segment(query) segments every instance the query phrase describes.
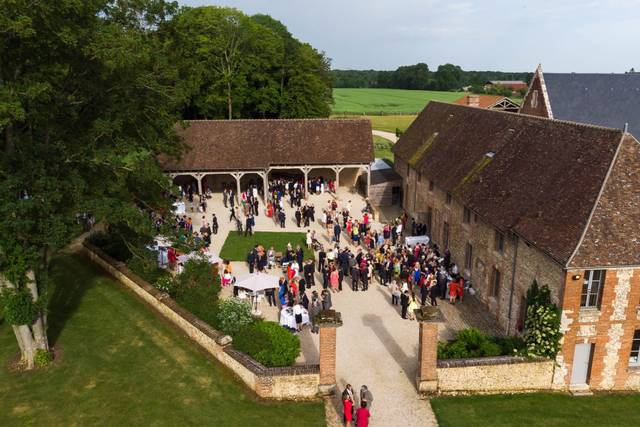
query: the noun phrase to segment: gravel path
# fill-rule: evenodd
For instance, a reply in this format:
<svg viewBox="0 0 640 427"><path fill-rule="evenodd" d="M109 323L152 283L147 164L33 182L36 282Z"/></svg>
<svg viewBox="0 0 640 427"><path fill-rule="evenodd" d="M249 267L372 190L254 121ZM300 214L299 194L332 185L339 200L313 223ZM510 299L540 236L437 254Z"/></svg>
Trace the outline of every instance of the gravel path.
<svg viewBox="0 0 640 427"><path fill-rule="evenodd" d="M377 130L372 130L372 134L386 139L392 142L392 143L396 143L398 139L398 138L395 134L395 133L385 131Z"/></svg>

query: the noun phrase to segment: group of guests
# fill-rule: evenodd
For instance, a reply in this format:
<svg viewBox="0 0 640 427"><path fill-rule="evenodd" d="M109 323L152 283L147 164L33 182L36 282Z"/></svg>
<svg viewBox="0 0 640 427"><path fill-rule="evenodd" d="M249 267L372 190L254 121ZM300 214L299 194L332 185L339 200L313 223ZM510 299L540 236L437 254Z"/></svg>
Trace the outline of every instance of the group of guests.
<svg viewBox="0 0 640 427"><path fill-rule="evenodd" d="M347 384L341 396L343 407L343 421L345 426L366 427L369 425L369 420L371 416L371 410L373 399L373 395L366 385L363 385L360 390L359 399L359 406L357 403L354 391L351 384ZM356 405L359 408L356 410Z"/></svg>

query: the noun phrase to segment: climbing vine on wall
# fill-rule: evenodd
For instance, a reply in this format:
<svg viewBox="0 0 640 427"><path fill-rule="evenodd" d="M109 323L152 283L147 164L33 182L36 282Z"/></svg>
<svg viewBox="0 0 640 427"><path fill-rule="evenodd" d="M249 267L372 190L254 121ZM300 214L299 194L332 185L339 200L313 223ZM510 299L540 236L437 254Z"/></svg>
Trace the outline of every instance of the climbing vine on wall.
<svg viewBox="0 0 640 427"><path fill-rule="evenodd" d="M534 357L538 356L554 358L560 349L560 341L562 334L560 331L560 311L555 304L551 302L550 290L546 285L541 288L535 280L531 287L527 292L527 313L525 323L525 328L524 339L526 346L524 350L529 357Z"/></svg>

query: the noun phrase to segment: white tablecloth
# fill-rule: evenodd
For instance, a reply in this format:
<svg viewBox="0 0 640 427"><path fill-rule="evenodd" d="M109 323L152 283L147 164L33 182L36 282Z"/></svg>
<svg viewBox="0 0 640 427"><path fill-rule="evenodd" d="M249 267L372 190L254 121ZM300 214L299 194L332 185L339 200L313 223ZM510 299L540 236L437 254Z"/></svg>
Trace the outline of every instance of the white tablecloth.
<svg viewBox="0 0 640 427"><path fill-rule="evenodd" d="M419 243L422 244L427 245L429 242L429 237L425 235L421 236L407 236L405 239L405 244L408 246L412 247Z"/></svg>
<svg viewBox="0 0 640 427"><path fill-rule="evenodd" d="M184 202L177 202L173 204L175 214L184 214L186 211L186 206Z"/></svg>
<svg viewBox="0 0 640 427"><path fill-rule="evenodd" d="M297 328L295 317L291 308L286 308L280 311L280 320L279 322L281 326L285 326L293 329ZM302 308L303 312L302 315L302 324L310 324L308 312L306 309Z"/></svg>

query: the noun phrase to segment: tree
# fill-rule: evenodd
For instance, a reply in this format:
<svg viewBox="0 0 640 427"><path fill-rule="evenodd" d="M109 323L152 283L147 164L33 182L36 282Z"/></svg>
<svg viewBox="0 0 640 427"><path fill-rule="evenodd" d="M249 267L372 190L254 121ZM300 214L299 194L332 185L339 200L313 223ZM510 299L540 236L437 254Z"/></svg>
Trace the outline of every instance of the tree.
<svg viewBox="0 0 640 427"><path fill-rule="evenodd" d="M460 67L452 64L445 64L439 66L435 74L435 80L436 88L443 91L458 90L462 87L463 71Z"/></svg>
<svg viewBox="0 0 640 427"><path fill-rule="evenodd" d="M174 13L176 6L158 0L114 1L84 0L80 8L75 0L44 2L16 0L4 4L0 11L0 131L4 138L0 158L0 284L2 290L1 308L14 330L24 366L29 369L34 367L33 357L37 350L48 351L47 320L48 272L53 255L80 233L78 213L90 212L99 220L119 226L135 235L148 236L153 230L147 211L167 211L170 205L162 193L169 191L169 185L156 160L159 154L177 155L181 148L174 134L176 97L174 92L175 74L170 64L160 55L155 29Z"/></svg>
<svg viewBox="0 0 640 427"><path fill-rule="evenodd" d="M424 63L419 63L415 65L398 67L395 72L392 73L391 82L391 87L403 89L415 89L424 90L429 87L430 75L428 65Z"/></svg>

